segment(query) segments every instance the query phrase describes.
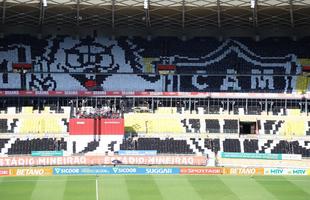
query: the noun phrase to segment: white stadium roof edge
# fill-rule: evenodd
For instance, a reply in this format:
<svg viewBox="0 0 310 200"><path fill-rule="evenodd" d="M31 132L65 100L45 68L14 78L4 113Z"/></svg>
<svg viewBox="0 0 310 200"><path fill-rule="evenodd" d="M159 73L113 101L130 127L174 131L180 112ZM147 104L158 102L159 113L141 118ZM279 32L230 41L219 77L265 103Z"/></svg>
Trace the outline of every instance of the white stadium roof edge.
<svg viewBox="0 0 310 200"><path fill-rule="evenodd" d="M100 31L105 34L110 34L121 35L121 33L126 33L126 35L152 35L203 36L260 36L261 38L273 36L292 36L297 38L310 35L310 0L0 0L0 33L6 33L15 32L20 30L24 32L49 32L56 30L60 32L69 32L75 33L95 29Z"/></svg>

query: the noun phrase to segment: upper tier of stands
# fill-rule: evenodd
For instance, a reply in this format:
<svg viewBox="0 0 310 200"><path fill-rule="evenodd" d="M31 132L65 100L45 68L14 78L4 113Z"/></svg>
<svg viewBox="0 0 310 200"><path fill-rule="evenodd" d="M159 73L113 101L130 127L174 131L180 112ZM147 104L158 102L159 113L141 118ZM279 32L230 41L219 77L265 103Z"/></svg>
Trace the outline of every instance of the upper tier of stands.
<svg viewBox="0 0 310 200"><path fill-rule="evenodd" d="M155 38L151 40L124 37L113 39L97 36L78 37L64 36L51 36L40 39L27 35L10 35L0 39L0 90L37 90L41 91L56 90L95 90L118 91L180 91L184 92L195 91L230 91L253 92L304 92L309 91L310 83L309 78L300 75L302 70L299 59L310 58L310 39L304 39L296 42L283 38L270 39L257 42L250 39L229 39L222 41L210 38L197 38L186 41L168 37ZM159 64L167 64L177 66L173 75L159 75L157 68ZM14 73L13 66L22 63L31 64L32 68L26 73Z"/></svg>

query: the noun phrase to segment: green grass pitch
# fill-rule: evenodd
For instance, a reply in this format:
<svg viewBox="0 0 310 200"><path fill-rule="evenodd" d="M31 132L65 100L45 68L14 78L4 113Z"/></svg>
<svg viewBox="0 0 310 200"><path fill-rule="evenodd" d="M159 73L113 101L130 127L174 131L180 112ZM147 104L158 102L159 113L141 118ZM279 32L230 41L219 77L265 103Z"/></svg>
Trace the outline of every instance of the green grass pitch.
<svg viewBox="0 0 310 200"><path fill-rule="evenodd" d="M310 200L310 177L284 176L257 176L253 177L247 176L231 176L165 175L107 175L98 177L99 189L99 199L102 200L191 200ZM53 177L0 177L0 200L96 200L96 176L55 176Z"/></svg>

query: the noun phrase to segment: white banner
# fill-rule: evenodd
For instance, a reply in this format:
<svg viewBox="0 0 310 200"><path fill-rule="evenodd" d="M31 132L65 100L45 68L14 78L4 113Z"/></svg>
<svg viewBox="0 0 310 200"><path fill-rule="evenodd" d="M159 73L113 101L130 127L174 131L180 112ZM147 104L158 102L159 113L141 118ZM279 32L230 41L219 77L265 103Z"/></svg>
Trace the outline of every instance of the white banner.
<svg viewBox="0 0 310 200"><path fill-rule="evenodd" d="M302 158L301 154L282 154L282 160L301 160Z"/></svg>

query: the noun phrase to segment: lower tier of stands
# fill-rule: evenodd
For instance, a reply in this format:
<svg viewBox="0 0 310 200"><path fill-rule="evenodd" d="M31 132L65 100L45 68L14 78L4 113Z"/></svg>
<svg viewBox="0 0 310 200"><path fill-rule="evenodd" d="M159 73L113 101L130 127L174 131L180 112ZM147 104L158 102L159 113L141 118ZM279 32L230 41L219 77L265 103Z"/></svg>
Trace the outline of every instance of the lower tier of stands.
<svg viewBox="0 0 310 200"><path fill-rule="evenodd" d="M132 137L124 139L122 136L103 136L99 137L89 136L69 136L71 137L57 138L12 138L0 139L0 156L21 154L24 155L31 154L32 151L49 151L60 150L64 151L64 155L71 155L84 154L88 155L99 154L117 154L119 150L155 150L161 154L187 154L206 155L221 152L257 153L293 154L299 154L303 157L310 157L310 140L295 139L291 140L279 139L256 139L234 138L228 138L224 139L220 138L207 138L189 137L185 138L163 137Z"/></svg>

